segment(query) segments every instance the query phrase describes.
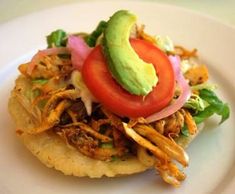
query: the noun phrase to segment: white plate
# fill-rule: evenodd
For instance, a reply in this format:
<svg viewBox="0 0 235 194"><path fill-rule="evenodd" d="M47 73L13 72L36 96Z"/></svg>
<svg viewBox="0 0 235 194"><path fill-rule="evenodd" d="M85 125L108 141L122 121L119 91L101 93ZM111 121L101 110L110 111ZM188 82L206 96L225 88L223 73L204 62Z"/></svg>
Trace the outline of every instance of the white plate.
<svg viewBox="0 0 235 194"><path fill-rule="evenodd" d="M59 7L22 17L0 26L0 86L1 90L0 103L0 110L1 114L0 121L0 194L27 194L32 193L37 194L42 193L46 194L77 193L149 193L172 193L176 194L191 193L203 194L208 193L232 193L235 188L235 154L235 125L233 116L235 104L234 70L235 58L235 29L207 17L176 7L148 2L108 2L81 3ZM87 178L78 178L65 176L55 170L46 168L24 148L15 136L14 127L7 110L7 102L10 91L14 84L14 80L18 74L17 69L18 64L29 59L36 50L45 47L45 35L58 28L62 28L69 32L84 31L92 31L100 19L107 19L116 9L130 9L139 16L139 23L144 23L148 32L155 34L169 35L175 42L190 48L197 48L202 59L208 66L213 79L220 86L220 93L224 100L229 101L232 111L230 119L221 126L216 126L213 118L208 124L207 128L190 146L188 152L191 160L186 172L188 176L179 189L173 188L163 183L153 170L132 176L119 178L104 178L96 180Z"/></svg>

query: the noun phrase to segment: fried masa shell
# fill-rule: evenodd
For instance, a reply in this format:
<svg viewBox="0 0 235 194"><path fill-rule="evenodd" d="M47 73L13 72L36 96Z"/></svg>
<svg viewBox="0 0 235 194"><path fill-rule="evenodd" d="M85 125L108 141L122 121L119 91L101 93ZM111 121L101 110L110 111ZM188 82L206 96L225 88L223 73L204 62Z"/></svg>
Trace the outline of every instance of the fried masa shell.
<svg viewBox="0 0 235 194"><path fill-rule="evenodd" d="M16 81L16 86L11 93L11 95L8 104L9 111L15 122L17 130L21 131L17 133L20 138L28 149L44 164L48 167L53 168L62 172L66 175L72 175L80 177L87 176L91 178L99 178L103 176L112 177L117 176L128 175L145 171L151 167L143 164L139 161L137 157L131 156L125 160L119 160L108 162L93 159L83 155L77 150L71 146L67 145L60 137L55 134L51 132L43 132L36 135L31 135L24 132L31 129L37 126L37 124L25 109L19 101L16 95L17 91L17 86L23 86L23 89L28 89L30 82L29 84L26 77L20 76ZM197 136L195 134L194 136L184 137L183 136L178 138L177 141L182 147L187 147L192 140Z"/></svg>

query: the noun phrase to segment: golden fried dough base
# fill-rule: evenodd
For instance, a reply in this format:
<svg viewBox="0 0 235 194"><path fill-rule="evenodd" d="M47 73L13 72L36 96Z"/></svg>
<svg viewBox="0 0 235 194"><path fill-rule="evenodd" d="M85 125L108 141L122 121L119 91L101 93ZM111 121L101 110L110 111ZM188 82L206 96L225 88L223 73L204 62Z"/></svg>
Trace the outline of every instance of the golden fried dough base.
<svg viewBox="0 0 235 194"><path fill-rule="evenodd" d="M152 167L143 165L136 157L130 157L124 161L120 160L109 162L101 161L90 158L83 155L77 150L71 146L67 145L60 137L55 134L51 132L44 132L37 135L30 135L24 132L37 126L31 118L29 114L19 102L15 94L15 88L11 94L8 105L10 114L11 114L15 122L18 135L28 149L44 164L48 167L53 168L62 172L66 175L72 175L80 177L87 176L93 178L99 178L103 176L111 177L124 175L128 175L145 171ZM194 136L192 137L181 137L176 141L179 141L181 146L185 147L196 137ZM16 85L25 85L25 88L29 87L27 80L25 77L20 76L16 81Z"/></svg>
<svg viewBox="0 0 235 194"><path fill-rule="evenodd" d="M73 147L67 145L60 137L55 134L51 132L44 132L40 134L36 135L30 135L26 133L19 133L19 131L25 132L29 129L35 127L35 123L31 119L29 115L23 107L18 101L14 93L15 92L13 89L8 105L10 114L11 114L15 122L18 135L28 149L44 164L48 167L54 168L62 172L66 175L72 175L81 177L84 176L88 176L92 178L99 178L103 176L114 177L114 176L127 175L136 173L144 171L150 167L143 165L136 157L131 157L124 161L120 160L109 162L101 161L90 158L83 155ZM25 78L20 77L16 80L16 84L24 84Z"/></svg>

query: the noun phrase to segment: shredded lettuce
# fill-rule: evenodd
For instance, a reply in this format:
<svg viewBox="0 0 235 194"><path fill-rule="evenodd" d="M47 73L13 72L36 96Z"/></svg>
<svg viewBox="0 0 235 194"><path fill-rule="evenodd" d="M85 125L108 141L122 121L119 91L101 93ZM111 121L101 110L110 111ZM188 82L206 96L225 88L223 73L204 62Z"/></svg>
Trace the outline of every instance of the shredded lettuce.
<svg viewBox="0 0 235 194"><path fill-rule="evenodd" d="M48 81L48 79L40 78L42 79L34 79L33 78L32 83L37 84L43 85L47 83Z"/></svg>
<svg viewBox="0 0 235 194"><path fill-rule="evenodd" d="M208 105L203 111L199 111L196 115L194 115L195 122L198 124L202 122L207 118L213 115L214 114L221 116L220 124L222 123L229 118L230 114L230 110L228 105L227 103L223 103L212 90L204 89L203 89L199 91L199 95L202 99L208 103Z"/></svg>
<svg viewBox="0 0 235 194"><path fill-rule="evenodd" d="M112 156L111 158L113 159L110 161L114 161L112 162L120 160L120 158L116 156Z"/></svg>
<svg viewBox="0 0 235 194"><path fill-rule="evenodd" d="M64 31L60 29L57 30L52 32L50 32L52 33L47 36L47 40L48 48L55 47L61 47L66 46L67 33Z"/></svg>
<svg viewBox="0 0 235 194"><path fill-rule="evenodd" d="M40 89L35 89L33 90L32 91L32 97L33 99L41 95L41 93Z"/></svg>
<svg viewBox="0 0 235 194"><path fill-rule="evenodd" d="M191 95L190 99L186 102L184 106L185 108L193 110L193 117L197 125L201 123L206 119L215 114L219 115L221 117L220 124L222 123L229 118L230 114L230 110L228 104L221 101L213 91L208 89L203 89L199 90L199 95L193 94ZM186 125L184 125L181 130L181 134L187 137L190 135L188 129ZM212 88L210 87L205 87L209 85L204 84L200 84L200 88Z"/></svg>
<svg viewBox="0 0 235 194"><path fill-rule="evenodd" d="M100 146L102 148L113 148L114 147L112 142L107 142L109 143L101 143Z"/></svg>
<svg viewBox="0 0 235 194"><path fill-rule="evenodd" d="M80 91L81 99L82 100L84 104L88 115L91 115L92 111L92 102L93 102L97 101L95 99L89 90L84 82L82 77L81 72L80 72L76 70L74 72L73 70L71 77L71 81L75 88L79 90Z"/></svg>
<svg viewBox="0 0 235 194"><path fill-rule="evenodd" d="M194 113L198 113L200 111L204 111L204 110L209 104L199 96L195 94L192 94L188 101L185 103L184 107L190 109L192 109L196 112Z"/></svg>
<svg viewBox="0 0 235 194"><path fill-rule="evenodd" d="M214 90L217 88L217 85L209 83L204 83L200 84L192 86L191 87L192 90L200 90L205 89L213 91Z"/></svg>
<svg viewBox="0 0 235 194"><path fill-rule="evenodd" d="M157 46L163 51L166 52L174 52L174 45L172 40L167 36L158 36L160 35L156 36L156 42Z"/></svg>
<svg viewBox="0 0 235 194"><path fill-rule="evenodd" d="M96 42L99 37L103 32L107 25L107 22L105 21L100 21L98 25L94 31L89 35L85 38L86 43L91 47L94 47L96 44Z"/></svg>
<svg viewBox="0 0 235 194"><path fill-rule="evenodd" d="M26 90L25 97L26 95L27 99L30 99L28 100L33 101L36 97L40 96L41 92L40 89L39 89L35 88L37 89L32 89Z"/></svg>
<svg viewBox="0 0 235 194"><path fill-rule="evenodd" d="M187 137L189 137L190 133L189 135L189 131L186 125L184 125L181 130L181 134L182 134Z"/></svg>

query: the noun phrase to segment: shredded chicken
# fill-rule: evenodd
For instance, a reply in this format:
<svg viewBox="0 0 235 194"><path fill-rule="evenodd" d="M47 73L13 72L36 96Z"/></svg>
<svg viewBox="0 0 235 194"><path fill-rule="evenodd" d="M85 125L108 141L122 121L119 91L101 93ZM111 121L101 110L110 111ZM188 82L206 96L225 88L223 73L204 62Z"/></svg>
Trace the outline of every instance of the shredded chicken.
<svg viewBox="0 0 235 194"><path fill-rule="evenodd" d="M148 139L161 149L164 152L169 156L170 156L170 158L175 160L182 164L185 168L188 164L188 157L185 151L172 140L159 133L151 127L147 125L139 124L133 127L133 129L138 133L144 137Z"/></svg>
<svg viewBox="0 0 235 194"><path fill-rule="evenodd" d="M87 133L100 140L103 142L108 142L112 141L112 139L97 132L87 125L81 122L76 122L78 123L74 123L62 126L63 127L67 128L68 127L78 127L82 130L83 130Z"/></svg>
<svg viewBox="0 0 235 194"><path fill-rule="evenodd" d="M71 106L71 101L69 100L74 100L78 98L79 96L79 92L73 89L71 90L60 90L56 93L50 97L45 106L42 112L42 120L41 124L37 127L33 129L32 129L28 132L32 134L40 133L47 130L51 129L52 127L56 125L60 122L60 118L63 112Z"/></svg>
<svg viewBox="0 0 235 194"><path fill-rule="evenodd" d="M186 125L191 135L195 134L197 131L197 126L193 118L190 113L190 112L185 109L182 108L170 116L160 120L156 121L151 124L154 129L165 136L170 138L174 138L179 136L182 128L183 128L184 125Z"/></svg>
<svg viewBox="0 0 235 194"><path fill-rule="evenodd" d="M144 25L138 26L136 24L136 34L137 32L136 37L138 37L139 38L150 42L156 44L156 39L150 35L149 35L146 33L144 31L145 26Z"/></svg>
<svg viewBox="0 0 235 194"><path fill-rule="evenodd" d="M132 128L128 127L127 123L123 123L124 129L126 134L130 137L137 143L148 150L153 153L157 160L155 167L160 174L163 179L168 183L173 185L174 186L179 186L181 181L185 179L185 177L184 173L180 171L176 165L170 160L172 160L170 156L171 155L173 155L177 158L179 159L176 153L169 151L170 155L169 155L165 152L159 146L160 142L158 139L158 144L157 146L152 143L148 140L144 138L139 134ZM184 154L180 156L183 157L179 160L186 166L188 162L188 158L185 152ZM181 148L176 144L174 142L175 146L172 151L174 151ZM145 131L140 131L143 133L148 134L148 138L152 136ZM154 141L156 142L156 138Z"/></svg>
<svg viewBox="0 0 235 194"><path fill-rule="evenodd" d="M112 138L107 135L104 134L104 135L93 129L88 125L81 122L78 122L70 124L56 127L53 130L64 139L65 139L67 143L76 147L79 151L85 155L96 159L108 161L112 160L113 157L120 157L125 156L125 154L129 151L126 147L126 141L122 134L116 129L111 127L110 130L112 133ZM102 143L110 143L110 146L108 148L102 147Z"/></svg>
<svg viewBox="0 0 235 194"><path fill-rule="evenodd" d="M163 179L164 181L176 187L179 187L181 183L186 177L184 173L180 171L174 163L169 162L169 163L166 164L156 163L155 167L157 171L158 171L160 175Z"/></svg>
<svg viewBox="0 0 235 194"><path fill-rule="evenodd" d="M185 117L185 122L189 131L190 135L193 135L197 133L197 126L192 116L189 112L190 111L184 110L183 111L185 112L185 116L184 119Z"/></svg>
<svg viewBox="0 0 235 194"><path fill-rule="evenodd" d="M184 125L184 115L181 110L180 110L166 118L160 120L152 123L153 126L159 133L164 135L168 137L174 137L178 136L181 130Z"/></svg>
<svg viewBox="0 0 235 194"><path fill-rule="evenodd" d="M54 126L58 124L60 122L60 118L64 110L71 106L71 102L66 100L64 100L60 102L57 107L50 112L48 116L44 117L41 125L36 128L30 130L28 133L33 134L35 134L43 132L50 129Z"/></svg>
<svg viewBox="0 0 235 194"><path fill-rule="evenodd" d="M117 116L112 113L107 109L103 107L101 109L106 116L110 121L110 124L115 127L122 132L124 131L122 123L122 120Z"/></svg>
<svg viewBox="0 0 235 194"><path fill-rule="evenodd" d="M53 110L58 102L59 101L62 99L69 99L74 100L80 97L80 95L78 91L73 89L68 89L70 90L60 90L53 95L51 97L47 102L43 110L43 117L46 117L51 110Z"/></svg>
<svg viewBox="0 0 235 194"><path fill-rule="evenodd" d="M150 150L162 163L166 163L166 162L170 161L170 157L159 148L156 146L155 146L150 142L144 138L136 132L125 123L123 123L124 129L126 134L130 137L137 143L142 146Z"/></svg>
<svg viewBox="0 0 235 194"><path fill-rule="evenodd" d="M32 79L39 78L44 78L48 79L54 77L62 77L62 76L70 74L72 72L73 68L71 64L71 60L69 59L65 59L61 58L56 55L52 55L50 56L46 56L42 57L40 61L36 64L36 66L30 75L28 74L27 70L30 63L26 63L19 66L19 71L24 75L28 77L29 75Z"/></svg>
<svg viewBox="0 0 235 194"><path fill-rule="evenodd" d="M83 128L77 126L75 127L55 127L54 130L56 134L57 134L65 140L68 144L73 146L78 149L81 153L89 157L100 160L108 161L112 160L112 157L121 155L116 148L103 148L99 146L99 142L97 138L93 137L90 133L86 133ZM109 140L109 138L107 137L102 137L102 139Z"/></svg>
<svg viewBox="0 0 235 194"><path fill-rule="evenodd" d="M179 56L180 56L181 59L187 59L193 57L197 57L197 49L192 49L194 50L190 51L187 49L181 46L175 46L175 53L173 53Z"/></svg>
<svg viewBox="0 0 235 194"><path fill-rule="evenodd" d="M91 126L94 130L99 131L102 125L109 124L110 124L110 120L108 119L102 119L96 120L92 119L91 124Z"/></svg>
<svg viewBox="0 0 235 194"><path fill-rule="evenodd" d="M76 116L78 115L75 113L70 109L69 109L67 110L66 111L71 118L73 123L79 122L78 121Z"/></svg>

